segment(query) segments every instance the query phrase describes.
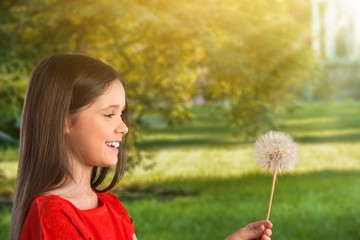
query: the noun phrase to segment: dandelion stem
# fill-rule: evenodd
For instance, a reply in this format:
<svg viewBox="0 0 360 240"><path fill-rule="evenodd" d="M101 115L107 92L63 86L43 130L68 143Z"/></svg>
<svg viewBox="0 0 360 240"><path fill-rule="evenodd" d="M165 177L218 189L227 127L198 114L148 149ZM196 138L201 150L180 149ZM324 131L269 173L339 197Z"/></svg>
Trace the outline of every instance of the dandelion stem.
<svg viewBox="0 0 360 240"><path fill-rule="evenodd" d="M276 182L277 174L277 166L274 166L273 172L272 187L271 191L269 204L268 207L268 211L266 220L268 221L270 217L270 215L272 203L274 192Z"/></svg>

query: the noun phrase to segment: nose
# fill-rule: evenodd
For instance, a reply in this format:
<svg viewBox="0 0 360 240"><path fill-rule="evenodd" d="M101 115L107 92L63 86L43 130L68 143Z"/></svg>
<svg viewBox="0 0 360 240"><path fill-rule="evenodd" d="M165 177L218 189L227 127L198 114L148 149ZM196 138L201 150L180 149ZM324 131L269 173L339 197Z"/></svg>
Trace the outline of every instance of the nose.
<svg viewBox="0 0 360 240"><path fill-rule="evenodd" d="M127 134L128 130L128 129L127 125L122 121L124 120L120 120L118 124L115 129L115 133L118 134L124 135Z"/></svg>

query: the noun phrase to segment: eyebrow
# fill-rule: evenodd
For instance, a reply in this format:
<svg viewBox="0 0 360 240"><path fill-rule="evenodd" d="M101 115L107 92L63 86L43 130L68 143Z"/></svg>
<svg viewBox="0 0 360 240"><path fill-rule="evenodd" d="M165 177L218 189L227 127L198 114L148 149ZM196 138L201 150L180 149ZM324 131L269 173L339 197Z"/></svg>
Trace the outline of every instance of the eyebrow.
<svg viewBox="0 0 360 240"><path fill-rule="evenodd" d="M126 109L126 105L121 108L120 105L114 104L116 105L110 105L99 110L101 111L114 108L121 109L119 110L124 111Z"/></svg>

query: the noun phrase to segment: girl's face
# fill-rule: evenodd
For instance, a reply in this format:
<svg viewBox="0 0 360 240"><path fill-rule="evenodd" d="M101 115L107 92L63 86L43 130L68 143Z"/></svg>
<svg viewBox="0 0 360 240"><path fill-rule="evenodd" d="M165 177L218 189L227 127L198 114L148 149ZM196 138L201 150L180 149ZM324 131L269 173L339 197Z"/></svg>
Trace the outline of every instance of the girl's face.
<svg viewBox="0 0 360 240"><path fill-rule="evenodd" d="M118 149L123 136L129 131L122 119L122 113L125 107L125 91L120 81L116 80L110 85L109 89L94 102L78 112L70 116L67 121L66 131L68 135L72 151L72 159L77 160L88 166L107 167L117 164L118 158Z"/></svg>

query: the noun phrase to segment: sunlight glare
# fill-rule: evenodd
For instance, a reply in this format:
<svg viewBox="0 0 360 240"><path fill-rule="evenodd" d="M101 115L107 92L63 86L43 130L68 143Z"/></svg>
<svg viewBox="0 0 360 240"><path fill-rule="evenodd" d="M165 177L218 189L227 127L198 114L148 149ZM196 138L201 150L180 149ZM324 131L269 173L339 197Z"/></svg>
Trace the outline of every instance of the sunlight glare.
<svg viewBox="0 0 360 240"><path fill-rule="evenodd" d="M351 19L353 19L354 28L356 36L355 36L357 43L357 45L360 45L360 14L358 14L358 10L360 9L360 1L358 0L338 0L338 2L341 8L341 10L345 15Z"/></svg>

